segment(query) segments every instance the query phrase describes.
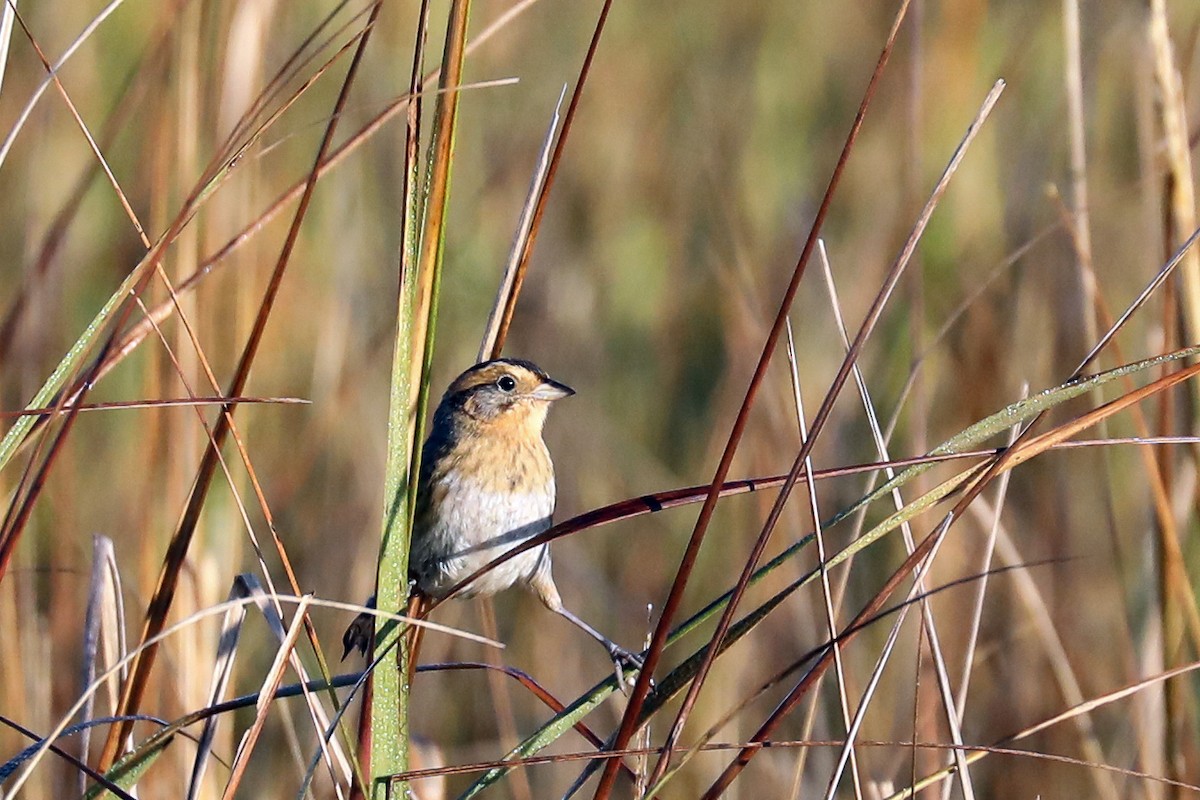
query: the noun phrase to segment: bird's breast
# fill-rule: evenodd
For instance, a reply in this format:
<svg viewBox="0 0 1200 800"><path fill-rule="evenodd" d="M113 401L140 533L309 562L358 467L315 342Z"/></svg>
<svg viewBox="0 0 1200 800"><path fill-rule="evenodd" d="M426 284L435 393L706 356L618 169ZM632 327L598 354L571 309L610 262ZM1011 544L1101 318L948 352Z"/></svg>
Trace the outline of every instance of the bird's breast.
<svg viewBox="0 0 1200 800"><path fill-rule="evenodd" d="M421 589L432 596L442 596L456 584L498 556L550 527L555 501L555 489L552 475L538 487L511 488L505 481L484 480L452 470L435 477L425 488L431 494L414 528L410 561ZM534 575L545 547L521 554L476 580L461 595L493 594Z"/></svg>

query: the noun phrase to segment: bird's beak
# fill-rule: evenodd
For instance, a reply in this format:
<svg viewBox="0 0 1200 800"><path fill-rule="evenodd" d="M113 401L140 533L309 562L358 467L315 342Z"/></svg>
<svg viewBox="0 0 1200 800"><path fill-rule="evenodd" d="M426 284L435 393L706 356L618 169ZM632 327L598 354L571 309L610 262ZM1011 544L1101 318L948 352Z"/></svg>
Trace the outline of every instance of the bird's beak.
<svg viewBox="0 0 1200 800"><path fill-rule="evenodd" d="M552 401L573 395L575 392L571 387L548 378L531 393L534 399L546 401Z"/></svg>

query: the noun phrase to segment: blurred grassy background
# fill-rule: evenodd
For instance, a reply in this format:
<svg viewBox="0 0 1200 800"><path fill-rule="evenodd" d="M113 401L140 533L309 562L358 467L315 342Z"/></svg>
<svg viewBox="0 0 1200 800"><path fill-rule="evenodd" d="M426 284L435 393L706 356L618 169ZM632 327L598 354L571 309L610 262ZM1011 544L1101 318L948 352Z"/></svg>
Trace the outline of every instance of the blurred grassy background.
<svg viewBox="0 0 1200 800"><path fill-rule="evenodd" d="M558 467L559 519L629 496L707 481L893 15L895 3L616 3L551 200L506 353L532 359L579 392L552 413L546 436ZM916 354L926 355L896 431L892 455L918 454L1022 394L1061 382L1091 346L1071 238L1059 227L999 276L942 338L934 334L1008 255L1063 218L1049 187L1069 197L1062 7L1042 0L917 0L824 229L848 324L857 326L931 187L989 87L1002 76L1009 86L938 209L914 263L861 362L882 417L895 413ZM242 406L238 422L303 588L324 597L361 601L374 580L397 261L402 126L394 121L320 182L250 384L251 394L310 398L311 406ZM0 713L47 731L78 694L81 627L93 532L114 538L135 632L205 441L192 409L85 413L55 468L0 595L0 627L10 646L0 664ZM60 78L152 238L161 233L246 104L334 4L323 0L124 3L64 67ZM1003 517L1022 559L1065 559L1029 572L1088 698L1161 669L1152 507L1139 454L1119 449L1048 455L1016 472ZM462 97L433 383L435 392L473 360L546 125L563 85L573 82L595 20L596 5L542 0L467 59L466 81L518 77L517 85L469 90ZM50 225L95 157L54 89L43 97L0 168L0 311L28 300L0 354L0 408L20 409L145 250L105 179L94 178L45 272L34 270ZM1119 311L1164 261L1163 160L1143 5L1099 0L1083 5L1082 48L1091 229L1100 294ZM561 541L554 550L558 582L569 606L628 647L647 635L646 603L662 603L695 515L682 509ZM307 171L346 66L339 61L267 134L168 253L166 272L184 277ZM985 744L1065 708L1029 610L1012 581L998 579L989 596L963 735ZM276 220L235 251L183 305L221 384L228 380L287 224ZM601 652L517 591L496 600L504 662L531 672L561 698L571 699L609 670ZM422 676L413 727L443 746L449 764L497 757L514 744L481 674ZM820 594L811 590L719 663L690 730L698 733L761 679L824 638ZM258 568L225 483L210 499L173 618L224 599L234 574ZM1121 797L1162 797L1155 784L1035 760L993 756L975 774L986 796L1083 796L1110 779ZM345 137L404 90L410 60L413 4L388 3L341 129ZM917 667L915 616L862 737L911 740L915 674L923 674L917 737L946 741L927 665ZM689 611L731 584L772 498L732 499L719 513L689 592ZM168 719L203 705L216 639L215 621L191 629L165 649L148 712ZM782 353L734 468L734 477L785 472L799 444ZM1166 775L1153 690L1094 717L1107 764ZM793 313L810 416L843 355L814 262ZM161 343L153 338L94 390L92 401L185 395ZM848 389L814 455L820 467L875 459L858 399ZM27 24L52 61L102 7L93 2L20 5ZM0 92L0 130L8 131L45 71L18 28ZM277 719L246 793L289 797L296 770ZM933 584L979 570L984 528L966 518L947 542ZM854 564L845 622L900 560L899 541L874 548ZM746 793L784 797L794 784L795 752L764 753L737 786ZM1200 5L1174 2L1171 20L1187 100L1200 88L1195 42ZM1119 340L1127 361L1161 351L1172 323L1157 311L1137 317ZM576 772L573 766L535 768L496 795L557 797ZM1170 451L1181 532L1195 531L1195 465L1181 447ZM907 785L910 751L889 747L860 756L864 777ZM171 796L190 765L192 746L182 741L143 785L147 796ZM935 600L948 653L962 652L968 589ZM728 757L705 754L688 767L668 796L697 795ZM1026 743L1033 750L1083 758L1078 730L1065 724ZM198 394L211 394L176 316L163 327ZM848 650L851 686L862 688L884 632ZM819 502L826 517L863 493L861 478L826 484ZM810 530L802 493L797 493L772 553ZM757 701L717 738L745 740L779 694ZM254 690L273 649L266 639L238 670L237 691ZM430 635L426 659L481 659L481 648ZM841 736L836 696L826 681L813 737ZM547 715L535 701L511 689L515 731L527 732ZM1193 704L1181 740L1184 780L1199 781ZM809 757L802 796L823 788L833 757L819 748ZM26 796L63 797L69 770L54 765ZM453 604L437 619L479 630L475 604ZM317 610L317 624L331 651L348 617ZM471 27L480 29L512 4L477 0ZM777 587L812 567L812 554L770 583ZM592 723L605 732L621 713L613 702ZM21 476L15 463L0 475L6 498ZM227 723L218 752L231 756L238 737ZM249 493L243 467L229 454L239 493ZM3 730L0 755L26 744ZM126 83L139 96L118 112ZM99 134L120 113L116 135Z"/></svg>

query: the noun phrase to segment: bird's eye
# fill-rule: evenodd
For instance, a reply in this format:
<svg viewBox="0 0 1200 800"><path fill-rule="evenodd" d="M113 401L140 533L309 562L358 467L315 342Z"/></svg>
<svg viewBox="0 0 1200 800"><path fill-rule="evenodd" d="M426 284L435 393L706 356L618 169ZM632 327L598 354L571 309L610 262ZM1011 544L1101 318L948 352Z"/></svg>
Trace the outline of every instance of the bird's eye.
<svg viewBox="0 0 1200 800"><path fill-rule="evenodd" d="M508 393L514 391L517 385L516 379L509 375L503 375L496 382L497 387L502 391Z"/></svg>

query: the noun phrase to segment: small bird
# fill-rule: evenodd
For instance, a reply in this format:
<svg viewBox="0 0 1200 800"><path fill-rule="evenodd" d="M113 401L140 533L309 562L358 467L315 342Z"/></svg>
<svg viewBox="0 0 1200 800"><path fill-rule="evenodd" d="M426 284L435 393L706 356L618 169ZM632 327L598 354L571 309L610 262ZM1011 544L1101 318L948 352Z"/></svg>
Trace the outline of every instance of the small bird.
<svg viewBox="0 0 1200 800"><path fill-rule="evenodd" d="M454 586L497 557L550 527L556 496L553 464L541 434L551 402L575 394L571 388L554 380L530 361L504 358L480 363L466 370L451 383L435 411L431 432L423 448L409 558L409 574L416 591L436 600L445 597ZM548 543L508 560L460 589L454 597L491 596L519 583L532 591L548 609L566 618L604 646L621 677L622 668L641 669L642 660L603 635L564 607L552 576ZM355 621L344 635L345 655L355 648L365 653L373 631L373 620L366 615Z"/></svg>

